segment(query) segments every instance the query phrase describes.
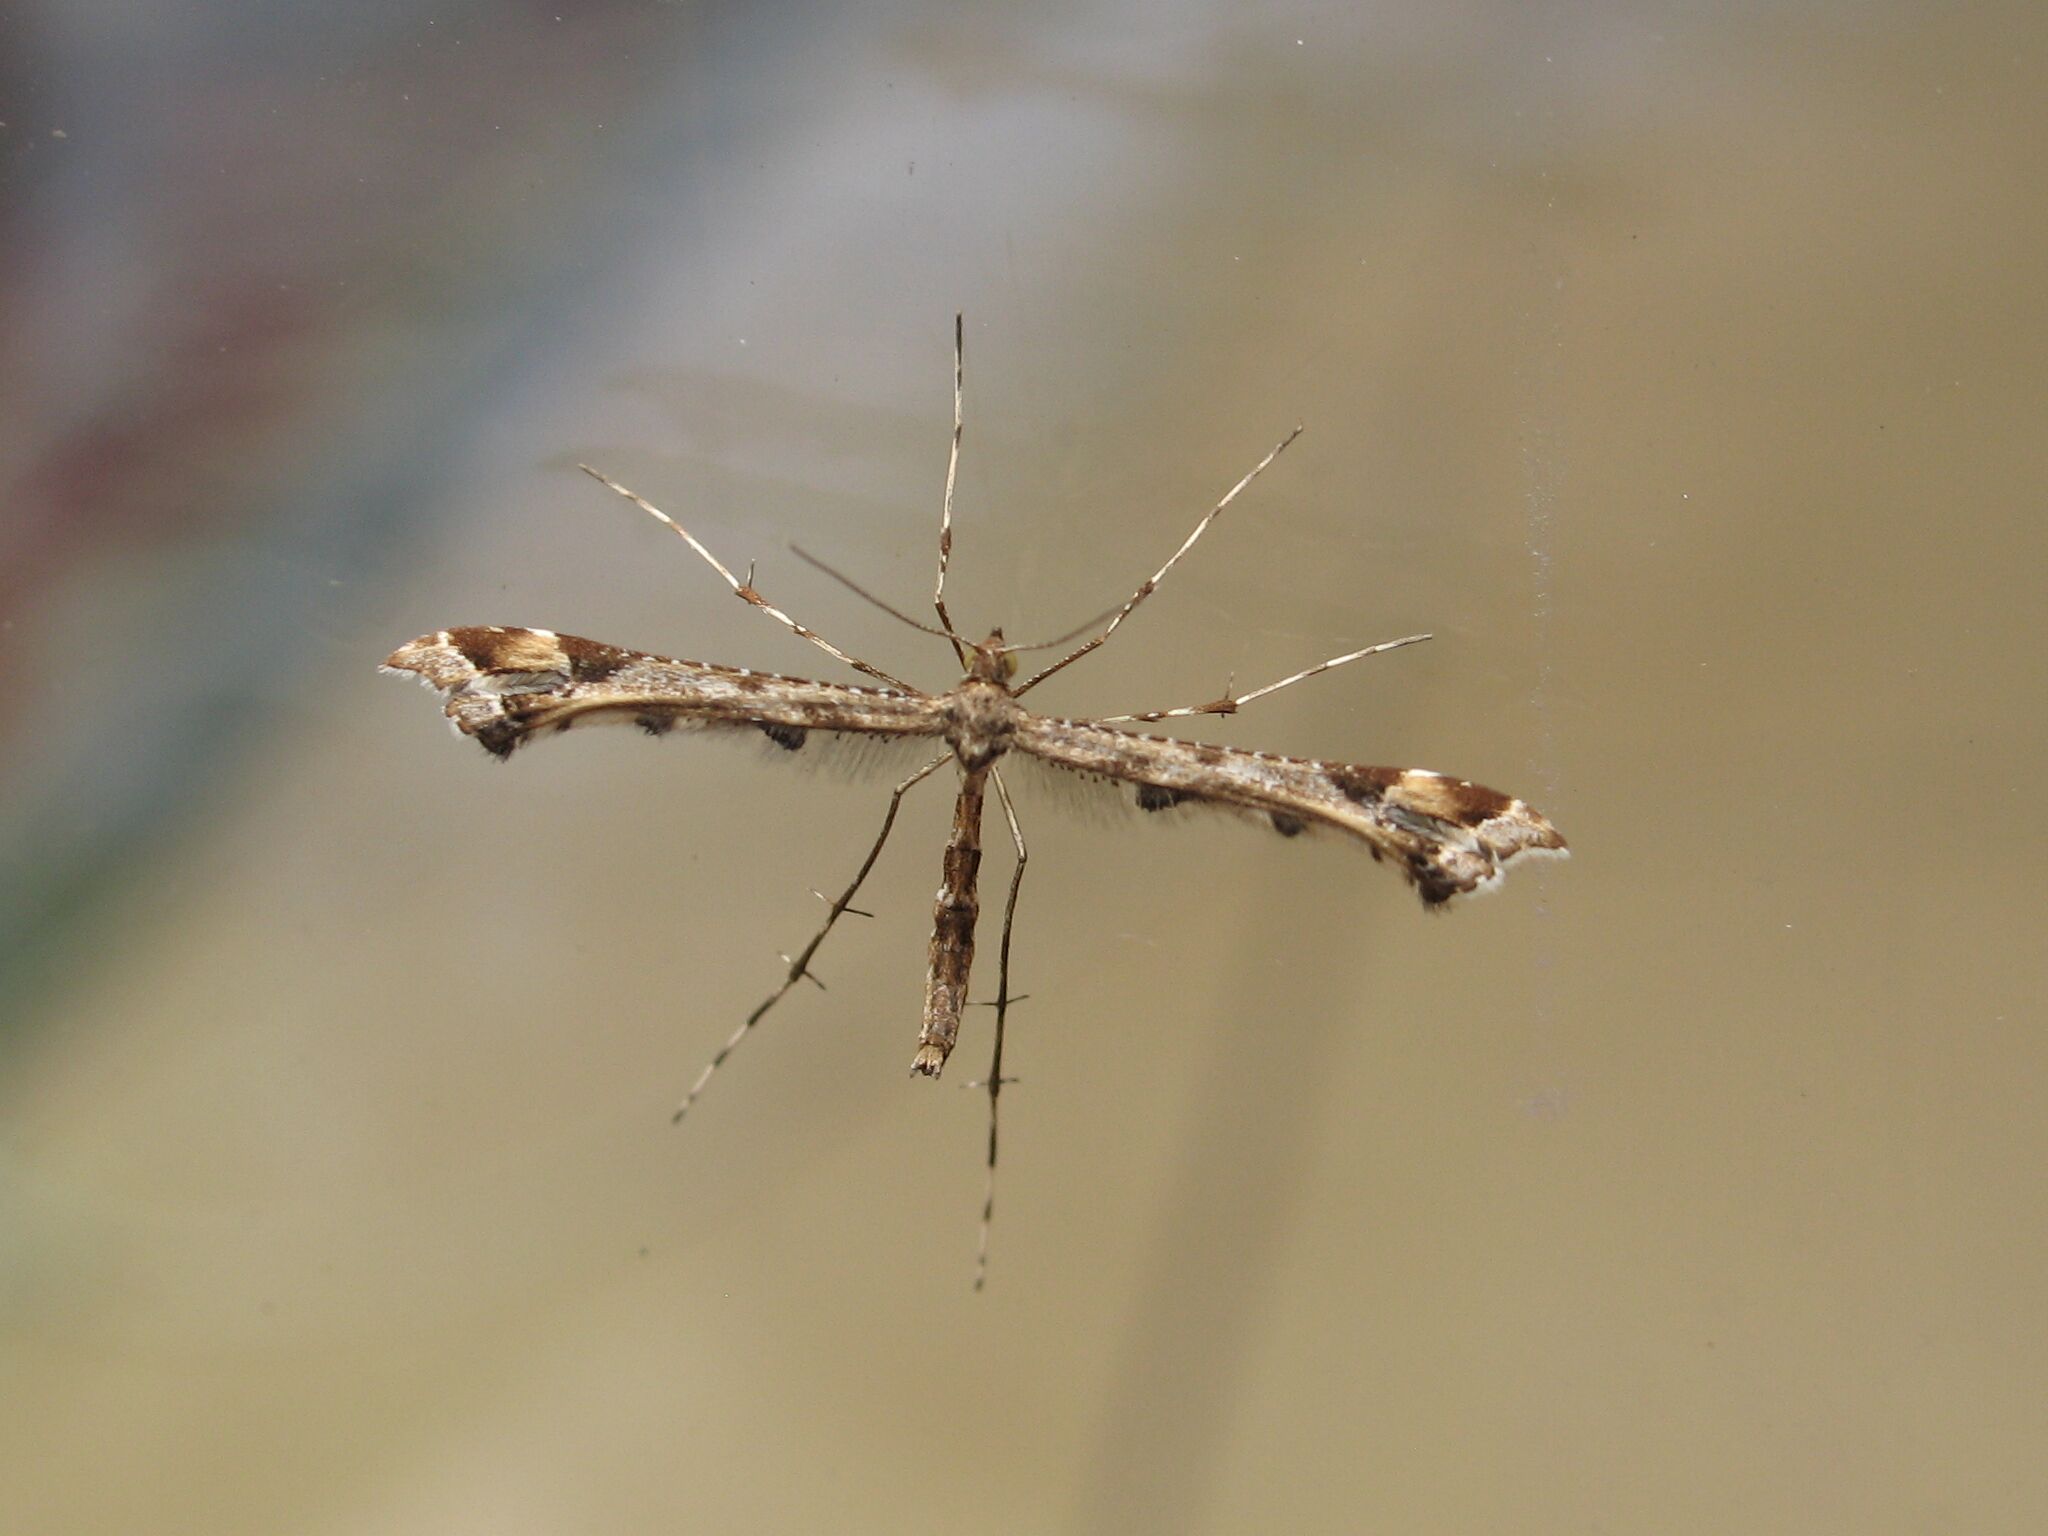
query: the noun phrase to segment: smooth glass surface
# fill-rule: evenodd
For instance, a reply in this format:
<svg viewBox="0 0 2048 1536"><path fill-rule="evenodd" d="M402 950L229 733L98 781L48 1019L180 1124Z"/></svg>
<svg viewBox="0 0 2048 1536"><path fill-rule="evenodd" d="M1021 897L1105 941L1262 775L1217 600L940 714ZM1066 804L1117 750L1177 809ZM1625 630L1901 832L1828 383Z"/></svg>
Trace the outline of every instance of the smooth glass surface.
<svg viewBox="0 0 2048 1536"><path fill-rule="evenodd" d="M177 6L13 0L0 36L0 870L0 1524L24 1531L2037 1532L2048 1525L2042 846L2045 43L2037 6L1483 4ZM951 598L963 626L1051 634L1120 599L1292 425L1308 428L1108 646L1033 699L1066 714L1185 705L1418 629L1437 636L1200 724L1215 741L1453 772L1520 794L1556 819L1575 853L1439 919L1353 848L1073 805L1019 780L1028 838L991 1285L969 1289L983 1178L985 1011L939 1085L909 1079L948 788L918 794L849 923L678 1130L669 1109L859 862L890 780L804 771L768 745L590 732L493 765L378 660L445 624L533 624L678 656L846 677L732 598L677 541L573 470L590 460L667 507L779 604L880 665L943 688L953 660L796 560L796 542L915 613L930 593L956 309L967 314L967 418ZM983 897L996 907L1009 861L994 820Z"/></svg>

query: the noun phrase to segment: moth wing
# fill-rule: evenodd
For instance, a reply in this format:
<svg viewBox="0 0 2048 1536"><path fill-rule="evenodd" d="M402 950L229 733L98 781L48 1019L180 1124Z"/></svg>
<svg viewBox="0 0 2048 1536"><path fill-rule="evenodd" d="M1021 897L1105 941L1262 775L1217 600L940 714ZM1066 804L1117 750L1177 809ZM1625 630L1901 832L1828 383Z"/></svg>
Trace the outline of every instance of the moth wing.
<svg viewBox="0 0 2048 1536"><path fill-rule="evenodd" d="M1319 829L1349 836L1403 872L1426 906L1437 906L1457 896L1492 888L1509 862L1523 854L1565 854L1566 842L1547 819L1517 798L1435 772L1298 759L1118 730L1104 725L1031 716L1017 727L1015 749L1068 774L1129 785L1131 802L1148 813L1211 808L1250 817L1288 836Z"/></svg>
<svg viewBox="0 0 2048 1536"><path fill-rule="evenodd" d="M806 680L657 656L545 630L504 627L466 627L435 632L399 648L382 665L387 672L415 675L446 698L445 711L455 729L503 759L526 741L585 723L634 724L657 736L678 728L757 732L792 755L833 741L859 751L897 741L915 742L944 733L937 702L927 695Z"/></svg>

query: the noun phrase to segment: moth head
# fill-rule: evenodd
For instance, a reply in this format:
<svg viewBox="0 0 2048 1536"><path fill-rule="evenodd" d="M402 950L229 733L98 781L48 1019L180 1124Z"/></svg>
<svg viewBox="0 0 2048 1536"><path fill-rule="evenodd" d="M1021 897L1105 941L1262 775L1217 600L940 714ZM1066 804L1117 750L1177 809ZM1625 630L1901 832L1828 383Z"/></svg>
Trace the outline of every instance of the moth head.
<svg viewBox="0 0 2048 1536"><path fill-rule="evenodd" d="M1017 667L1014 652L1005 648L1003 631L997 627L981 642L973 646L968 676L973 680L1006 684L1016 675Z"/></svg>

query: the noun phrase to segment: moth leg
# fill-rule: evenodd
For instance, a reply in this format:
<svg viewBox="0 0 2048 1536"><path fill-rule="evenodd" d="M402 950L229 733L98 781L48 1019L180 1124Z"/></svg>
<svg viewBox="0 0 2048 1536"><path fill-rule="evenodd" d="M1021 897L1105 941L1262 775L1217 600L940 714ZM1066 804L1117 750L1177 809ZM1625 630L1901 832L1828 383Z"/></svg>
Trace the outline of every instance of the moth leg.
<svg viewBox="0 0 2048 1536"><path fill-rule="evenodd" d="M1041 682L1102 645L1151 592L1178 561L1185 556L1214 520L1300 433L1302 428L1297 426L1225 494L1221 499L1198 523L1174 554L1116 610L1103 630L1063 657L1030 677L1012 690L1014 696L1021 697Z"/></svg>
<svg viewBox="0 0 2048 1536"><path fill-rule="evenodd" d="M831 904L824 924L791 962L783 982L746 1017L705 1066L672 1116L672 1124L681 1122L723 1062L765 1015L800 980L808 975L808 964L838 920L848 908L876 862L891 831L904 794L951 758L950 752L933 759L895 787L877 836L854 878Z"/></svg>
<svg viewBox="0 0 2048 1536"><path fill-rule="evenodd" d="M1275 682L1242 694L1233 695L1226 691L1225 695L1212 702L1191 706L1132 714L1097 717L1097 723L1129 722L1142 723L1207 714L1231 714L1245 704L1335 668L1373 655L1429 640L1432 635L1424 633L1400 638L1334 657Z"/></svg>
<svg viewBox="0 0 2048 1536"><path fill-rule="evenodd" d="M974 1286L978 1292L985 1286L994 1203L998 1145L998 1104L1001 1087L1008 1081L1001 1073L1009 992L1009 969L1012 931L1019 890L1029 854L1014 808L999 772L992 772L997 795L1006 819L1015 850L1015 860L1007 894L999 952L997 993L994 1004L995 1020L991 1065L985 1085L989 1100L989 1121L985 1197L980 1220Z"/></svg>
<svg viewBox="0 0 2048 1536"><path fill-rule="evenodd" d="M963 427L963 315L956 313L954 340L953 401L953 427L942 509L941 527L939 532L937 574L933 600L937 615L963 666L967 664L967 652L952 623L944 599L944 588L951 554L953 509Z"/></svg>
<svg viewBox="0 0 2048 1536"><path fill-rule="evenodd" d="M586 464L577 467L669 528L716 571L736 595L829 655L895 689L914 694L920 691L888 673L847 653L770 603L752 585L750 568L748 580L742 581L674 518L635 492Z"/></svg>

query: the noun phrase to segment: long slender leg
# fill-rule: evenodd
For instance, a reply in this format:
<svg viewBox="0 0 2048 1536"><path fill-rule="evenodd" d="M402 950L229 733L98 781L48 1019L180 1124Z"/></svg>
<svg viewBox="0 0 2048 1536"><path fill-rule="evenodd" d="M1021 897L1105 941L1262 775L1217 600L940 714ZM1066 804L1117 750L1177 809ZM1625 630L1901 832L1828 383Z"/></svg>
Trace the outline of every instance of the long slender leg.
<svg viewBox="0 0 2048 1536"><path fill-rule="evenodd" d="M999 964L992 1057L986 1085L989 1101L989 1126L985 1196L978 1237L974 1287L979 1292L985 1285L993 1214L998 1147L998 1100L1005 1081L1002 1072L1007 1007L1009 1003L1009 970L1012 932L1019 891L1029 853L1010 797L999 772L991 773L1015 848L1015 860L1008 888L999 951Z"/></svg>
<svg viewBox="0 0 2048 1536"><path fill-rule="evenodd" d="M1245 704L1350 662L1434 638L1429 634L1423 633L1385 642L1332 658L1275 682L1239 695L1226 694L1213 702L1193 706L1131 714L1097 717L1100 722L1154 722L1166 719L1208 714L1231 714Z"/></svg>
<svg viewBox="0 0 2048 1536"><path fill-rule="evenodd" d="M963 346L964 316L956 312L954 344L954 405L952 438L945 487L938 547L938 563L933 603L942 626L950 639L963 667L967 660L966 649L955 631L944 600L944 587L949 564L952 540L952 518L963 427Z"/></svg>
<svg viewBox="0 0 2048 1536"><path fill-rule="evenodd" d="M937 1077L953 1047L966 1001L978 915L977 881L981 856L980 827L989 768L985 765L964 771L956 805L953 829L943 856L942 882L935 899L934 928L930 942L927 992L919 1047L912 1065L914 1073Z"/></svg>
<svg viewBox="0 0 2048 1536"><path fill-rule="evenodd" d="M633 491L586 464L578 464L579 469L634 504L673 531L716 571L738 597L759 609L823 651L857 670L899 690L915 693L919 690L888 673L845 652L767 601L748 581L741 581L684 527L672 517Z"/></svg>
<svg viewBox="0 0 2048 1536"><path fill-rule="evenodd" d="M877 837L849 885L831 904L824 924L791 962L783 982L744 1019L702 1070L672 1117L672 1124L682 1121L719 1067L764 1016L800 980L808 974L808 964L869 875L891 831L901 800L907 791L952 758L950 753L933 759L895 787Z"/></svg>
<svg viewBox="0 0 2048 1536"><path fill-rule="evenodd" d="M1170 570L1191 548L1215 519L1300 433L1302 428L1297 426L1223 496L1221 500L1204 516L1179 548L1152 577L1141 584L1131 597L1116 611L1102 631L1062 658L1043 669L1012 690L1013 696L1021 697L1041 682L1102 645L1119 626L1152 591Z"/></svg>

